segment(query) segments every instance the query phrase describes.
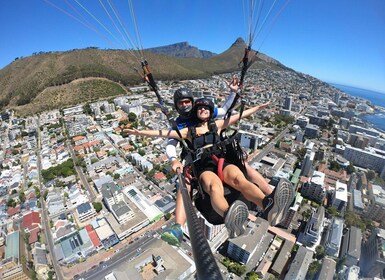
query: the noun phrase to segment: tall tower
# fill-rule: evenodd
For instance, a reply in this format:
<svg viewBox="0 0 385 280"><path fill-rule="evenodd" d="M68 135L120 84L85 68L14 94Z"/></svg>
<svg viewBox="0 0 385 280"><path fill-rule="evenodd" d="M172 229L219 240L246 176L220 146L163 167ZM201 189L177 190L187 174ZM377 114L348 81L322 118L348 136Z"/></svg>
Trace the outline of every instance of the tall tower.
<svg viewBox="0 0 385 280"><path fill-rule="evenodd" d="M385 262L384 252L385 250L385 230L378 228L373 230L371 235L365 243L362 248L362 252L360 262L360 268L363 276L368 277L379 277L380 279L384 276Z"/></svg>
<svg viewBox="0 0 385 280"><path fill-rule="evenodd" d="M312 176L313 167L313 163L315 155L315 152L310 151L312 150L307 150L307 152L302 163L302 166L300 175L303 176L309 177Z"/></svg>
<svg viewBox="0 0 385 280"><path fill-rule="evenodd" d="M284 105L284 109L291 111L292 105L292 96L287 96L285 99Z"/></svg>
<svg viewBox="0 0 385 280"><path fill-rule="evenodd" d="M334 97L334 102L338 107L340 100L340 92L336 91Z"/></svg>

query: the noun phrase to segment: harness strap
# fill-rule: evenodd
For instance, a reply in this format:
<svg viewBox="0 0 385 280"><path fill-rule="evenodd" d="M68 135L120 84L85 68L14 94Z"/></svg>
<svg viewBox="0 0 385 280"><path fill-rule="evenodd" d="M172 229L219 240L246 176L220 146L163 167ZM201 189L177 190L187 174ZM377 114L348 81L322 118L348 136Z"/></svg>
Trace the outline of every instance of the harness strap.
<svg viewBox="0 0 385 280"><path fill-rule="evenodd" d="M226 159L222 158L218 158L216 155L212 155L211 157L217 164L217 174L221 181L224 182L224 177L223 172L224 160Z"/></svg>

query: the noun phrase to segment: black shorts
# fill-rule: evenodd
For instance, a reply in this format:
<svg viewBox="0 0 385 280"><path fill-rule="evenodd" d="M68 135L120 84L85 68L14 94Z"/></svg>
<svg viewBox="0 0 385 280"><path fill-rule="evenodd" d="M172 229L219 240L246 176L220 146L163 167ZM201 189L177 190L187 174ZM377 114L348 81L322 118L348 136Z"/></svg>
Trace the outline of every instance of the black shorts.
<svg viewBox="0 0 385 280"><path fill-rule="evenodd" d="M209 171L213 172L218 175L218 166L216 161L211 158L207 158L207 159L198 161L194 164L196 169L197 175L197 179L199 179L200 175L205 171ZM223 165L223 169L224 168L229 164L231 164L225 161Z"/></svg>

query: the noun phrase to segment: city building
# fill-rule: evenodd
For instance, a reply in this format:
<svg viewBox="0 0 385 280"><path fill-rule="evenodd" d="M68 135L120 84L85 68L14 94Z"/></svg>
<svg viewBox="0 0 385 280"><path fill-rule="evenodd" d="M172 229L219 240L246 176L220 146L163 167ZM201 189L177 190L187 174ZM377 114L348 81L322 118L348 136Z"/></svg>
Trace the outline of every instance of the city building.
<svg viewBox="0 0 385 280"><path fill-rule="evenodd" d="M322 264L321 269L318 274L317 280L333 280L334 278L336 267L336 262L334 259L327 257L326 257L322 260Z"/></svg>
<svg viewBox="0 0 385 280"><path fill-rule="evenodd" d="M78 216L80 222L83 223L86 221L91 219L97 216L97 214L95 210L92 205L88 202L78 205L76 209Z"/></svg>
<svg viewBox="0 0 385 280"><path fill-rule="evenodd" d="M359 215L361 215L364 213L365 207L363 201L362 194L360 190L353 189L352 193L353 201L353 212Z"/></svg>
<svg viewBox="0 0 385 280"><path fill-rule="evenodd" d="M349 267L358 265L359 259L360 261L361 252L361 248L362 234L361 229L360 229L356 227L352 226L346 230L343 236L342 246L341 247L340 258L345 258L345 265Z"/></svg>
<svg viewBox="0 0 385 280"><path fill-rule="evenodd" d="M310 151L312 150L307 150L306 154L302 163L300 176L304 176L308 177L312 176L314 170L313 167L313 163L315 155L315 152Z"/></svg>
<svg viewBox="0 0 385 280"><path fill-rule="evenodd" d="M305 136L309 138L317 138L319 136L320 132L319 126L311 124L308 124L305 128Z"/></svg>
<svg viewBox="0 0 385 280"><path fill-rule="evenodd" d="M309 118L304 116L301 116L297 118L296 123L298 125L303 129L307 128L306 127L309 123Z"/></svg>
<svg viewBox="0 0 385 280"><path fill-rule="evenodd" d="M309 220L306 225L304 232L301 232L298 237L298 242L304 245L304 246L308 246L310 247L317 243L318 241L321 237L323 227L322 227L325 217L325 209L323 206L319 206L317 210L313 212Z"/></svg>
<svg viewBox="0 0 385 280"><path fill-rule="evenodd" d="M92 243L87 232L84 228L78 231L74 231L70 234L62 238L59 242L54 244L54 253L58 262L65 264L70 264L75 262L82 258L85 258L92 254L95 250L95 248Z"/></svg>
<svg viewBox="0 0 385 280"><path fill-rule="evenodd" d="M262 142L262 136L258 134L244 131L240 131L240 143L241 147L247 148L249 149L256 150L258 147Z"/></svg>
<svg viewBox="0 0 385 280"><path fill-rule="evenodd" d="M344 220L339 218L334 217L326 235L325 250L326 254L332 257L338 258L342 237L343 232Z"/></svg>
<svg viewBox="0 0 385 280"><path fill-rule="evenodd" d="M369 202L364 214L366 218L373 220L377 222L381 222L384 221L385 217L385 191L381 186L377 185L372 185L372 196L369 196Z"/></svg>
<svg viewBox="0 0 385 280"><path fill-rule="evenodd" d="M333 194L332 202L332 206L334 207L341 212L341 211L344 212L344 210L348 201L348 198L347 185L338 181L337 180L335 190Z"/></svg>
<svg viewBox="0 0 385 280"><path fill-rule="evenodd" d="M291 96L287 96L286 98L285 96L284 105L284 109L290 111L291 111L292 107L292 103L293 97Z"/></svg>
<svg viewBox="0 0 385 280"><path fill-rule="evenodd" d="M379 137L380 135L380 134L377 130L370 128L365 128L360 126L354 125L350 125L349 129L349 133L355 133L359 132L374 136L375 137Z"/></svg>
<svg viewBox="0 0 385 280"><path fill-rule="evenodd" d="M273 235L267 232L269 225L267 221L262 219L258 218L254 226L251 222L251 226L247 227L244 235L233 239L230 239L227 251L228 256L240 263L247 264L249 260L257 250L265 252L268 247L263 249L259 247L265 244L262 242L266 235L269 235L273 240Z"/></svg>
<svg viewBox="0 0 385 280"><path fill-rule="evenodd" d="M99 219L92 221L91 225L92 225L100 241L105 249L107 249L113 246L118 243L119 243L119 239L118 237L106 220L106 219L102 218L104 219Z"/></svg>
<svg viewBox="0 0 385 280"><path fill-rule="evenodd" d="M313 257L314 253L305 247L301 246L300 246L292 262L289 267L289 271L286 274L284 279L287 280L304 280L308 270L310 264L313 260Z"/></svg>
<svg viewBox="0 0 385 280"><path fill-rule="evenodd" d="M315 170L312 176L309 181L304 184L301 189L301 195L306 198L319 202L322 202L326 194L326 191L324 186L325 174L321 172Z"/></svg>
<svg viewBox="0 0 385 280"><path fill-rule="evenodd" d="M385 265L385 230L380 228L374 228L371 234L363 245L361 257L359 266L362 276L367 277L377 277L381 279L385 277L384 273Z"/></svg>

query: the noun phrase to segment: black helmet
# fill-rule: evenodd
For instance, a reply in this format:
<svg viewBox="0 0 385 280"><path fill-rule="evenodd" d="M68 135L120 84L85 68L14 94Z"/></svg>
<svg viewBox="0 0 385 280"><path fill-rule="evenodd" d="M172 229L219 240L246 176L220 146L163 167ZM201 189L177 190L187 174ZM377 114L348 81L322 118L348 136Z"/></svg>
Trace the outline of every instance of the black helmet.
<svg viewBox="0 0 385 280"><path fill-rule="evenodd" d="M203 106L207 106L209 108L210 112L210 119L213 115L214 111L214 104L212 100L208 98L199 98L201 99L197 99L194 104L194 118L196 115L196 113L199 107Z"/></svg>
<svg viewBox="0 0 385 280"><path fill-rule="evenodd" d="M177 103L178 103L179 100L186 99L190 99L194 105L194 100L193 95L190 89L186 88L180 88L174 92L174 106L177 111L180 115L187 116L190 114L192 107L179 108Z"/></svg>

